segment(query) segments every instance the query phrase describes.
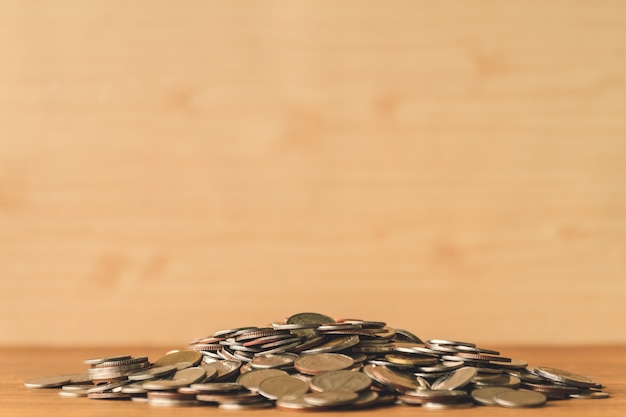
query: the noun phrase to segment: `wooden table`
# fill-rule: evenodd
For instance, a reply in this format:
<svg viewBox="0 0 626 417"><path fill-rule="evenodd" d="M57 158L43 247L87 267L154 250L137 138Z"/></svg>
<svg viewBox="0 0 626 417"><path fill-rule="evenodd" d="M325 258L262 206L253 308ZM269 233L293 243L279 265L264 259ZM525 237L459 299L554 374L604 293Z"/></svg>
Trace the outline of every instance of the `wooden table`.
<svg viewBox="0 0 626 417"><path fill-rule="evenodd" d="M260 417L278 414L275 409L240 412L220 411L210 407L156 409L145 404L120 401L96 401L83 398L63 398L58 396L57 391L44 389L36 390L24 388L23 381L34 377L86 371L83 359L97 356L119 354L148 355L152 361L161 356L169 348L141 347L109 348L31 348L0 348L0 367L2 374L0 385L0 416L142 416L256 415ZM623 416L626 412L626 346L550 347L496 347L504 355L527 360L530 366L551 366L583 374L605 385L605 390L611 393L612 397L604 400L580 400L552 401L545 407L537 409L505 409L497 407L476 407L472 409L441 411L444 416L510 416L514 415L533 416ZM434 413L417 407L394 406L367 410L348 412L325 412L324 416L363 414L393 416L409 416Z"/></svg>

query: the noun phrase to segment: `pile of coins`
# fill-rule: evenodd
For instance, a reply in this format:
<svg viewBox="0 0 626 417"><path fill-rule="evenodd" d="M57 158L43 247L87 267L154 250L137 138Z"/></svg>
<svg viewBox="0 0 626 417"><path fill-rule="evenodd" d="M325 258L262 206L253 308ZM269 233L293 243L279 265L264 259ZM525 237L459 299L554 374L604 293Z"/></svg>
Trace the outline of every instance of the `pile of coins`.
<svg viewBox="0 0 626 417"><path fill-rule="evenodd" d="M60 396L98 399L131 400L157 406L189 406L212 405L228 411L274 407L283 410L339 410L399 404L435 409L466 408L476 405L511 407L538 407L553 399L584 398L606 398L610 395L602 390L602 386L586 377L570 372L542 366L530 369L525 361L501 356L499 352L478 347L473 343L436 339L423 341L409 331L388 327L385 322L350 319L337 320L319 313L298 313L281 322L262 327L244 327L222 330L192 341L187 349L172 351L154 362L145 357L120 356L88 359L83 362L90 367L86 374L38 378L24 382L29 388L61 388Z"/></svg>

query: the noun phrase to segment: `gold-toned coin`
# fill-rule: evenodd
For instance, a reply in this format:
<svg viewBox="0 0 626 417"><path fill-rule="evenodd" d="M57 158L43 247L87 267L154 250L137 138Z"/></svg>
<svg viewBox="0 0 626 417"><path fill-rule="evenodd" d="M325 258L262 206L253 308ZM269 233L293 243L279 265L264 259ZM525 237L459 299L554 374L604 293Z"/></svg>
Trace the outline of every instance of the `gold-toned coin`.
<svg viewBox="0 0 626 417"><path fill-rule="evenodd" d="M249 390L253 392L257 392L261 383L265 380L271 378L279 376L286 376L289 374L283 370L275 369L257 369L249 371L243 374L237 379L237 383L243 386Z"/></svg>
<svg viewBox="0 0 626 417"><path fill-rule="evenodd" d="M175 365L180 362L191 362L194 366L198 365L201 361L203 356L201 352L197 351L183 350L169 353L155 361L153 364L154 367L159 367L171 365Z"/></svg>
<svg viewBox="0 0 626 417"><path fill-rule="evenodd" d="M294 365L295 369L302 373L310 375L315 375L323 372L346 369L354 365L354 361L350 356L333 353L321 353L319 354L314 354L301 356L295 360Z"/></svg>
<svg viewBox="0 0 626 417"><path fill-rule="evenodd" d="M391 353L384 356L386 360L392 363L403 365L420 366L428 366L437 364L439 362L438 358L434 357L426 356L422 356L414 354L400 353Z"/></svg>
<svg viewBox="0 0 626 417"><path fill-rule="evenodd" d="M271 400L276 400L286 395L295 395L304 394L309 391L309 385L302 380L291 376L278 376L263 380L259 385L258 393Z"/></svg>

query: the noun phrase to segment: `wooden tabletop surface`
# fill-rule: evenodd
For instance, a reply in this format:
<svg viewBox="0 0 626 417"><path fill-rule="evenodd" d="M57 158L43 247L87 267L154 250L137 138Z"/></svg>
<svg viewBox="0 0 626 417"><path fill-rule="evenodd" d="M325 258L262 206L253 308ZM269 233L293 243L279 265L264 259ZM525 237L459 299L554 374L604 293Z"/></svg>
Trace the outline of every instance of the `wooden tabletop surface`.
<svg viewBox="0 0 626 417"><path fill-rule="evenodd" d="M0 384L0 416L128 416L169 416L246 415L265 416L277 414L275 409L266 410L234 412L221 411L210 407L180 408L156 408L143 404L121 401L96 401L83 398L72 399L59 397L56 389L26 389L23 384L26 379L59 374L84 372L85 366L82 361L90 357L127 353L135 355L148 355L152 361L166 353L169 348L141 347L94 348L31 348L0 348L0 366L3 374ZM530 366L549 366L564 369L585 375L604 385L612 398L601 400L580 400L552 401L546 407L535 409L505 409L497 407L477 407L461 410L447 410L441 413L446 416L564 416L623 416L626 409L626 346L552 347L535 347L495 346L504 355L526 360ZM349 412L325 412L324 416L363 414L393 416L412 416L430 412L418 407L402 406L394 406ZM281 412L286 415L293 413Z"/></svg>

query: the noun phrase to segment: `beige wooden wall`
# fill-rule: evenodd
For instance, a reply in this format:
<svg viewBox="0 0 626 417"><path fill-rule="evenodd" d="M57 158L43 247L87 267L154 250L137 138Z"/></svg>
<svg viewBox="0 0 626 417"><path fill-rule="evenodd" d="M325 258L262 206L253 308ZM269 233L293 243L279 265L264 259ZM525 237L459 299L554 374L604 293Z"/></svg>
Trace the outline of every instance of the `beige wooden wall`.
<svg viewBox="0 0 626 417"><path fill-rule="evenodd" d="M302 310L385 321L426 338L445 337L478 341L484 345L508 343L626 343L626 77L626 1L278 1L263 2L21 1L0 1L0 343L65 345L162 344L177 347L221 328L266 324Z"/></svg>

